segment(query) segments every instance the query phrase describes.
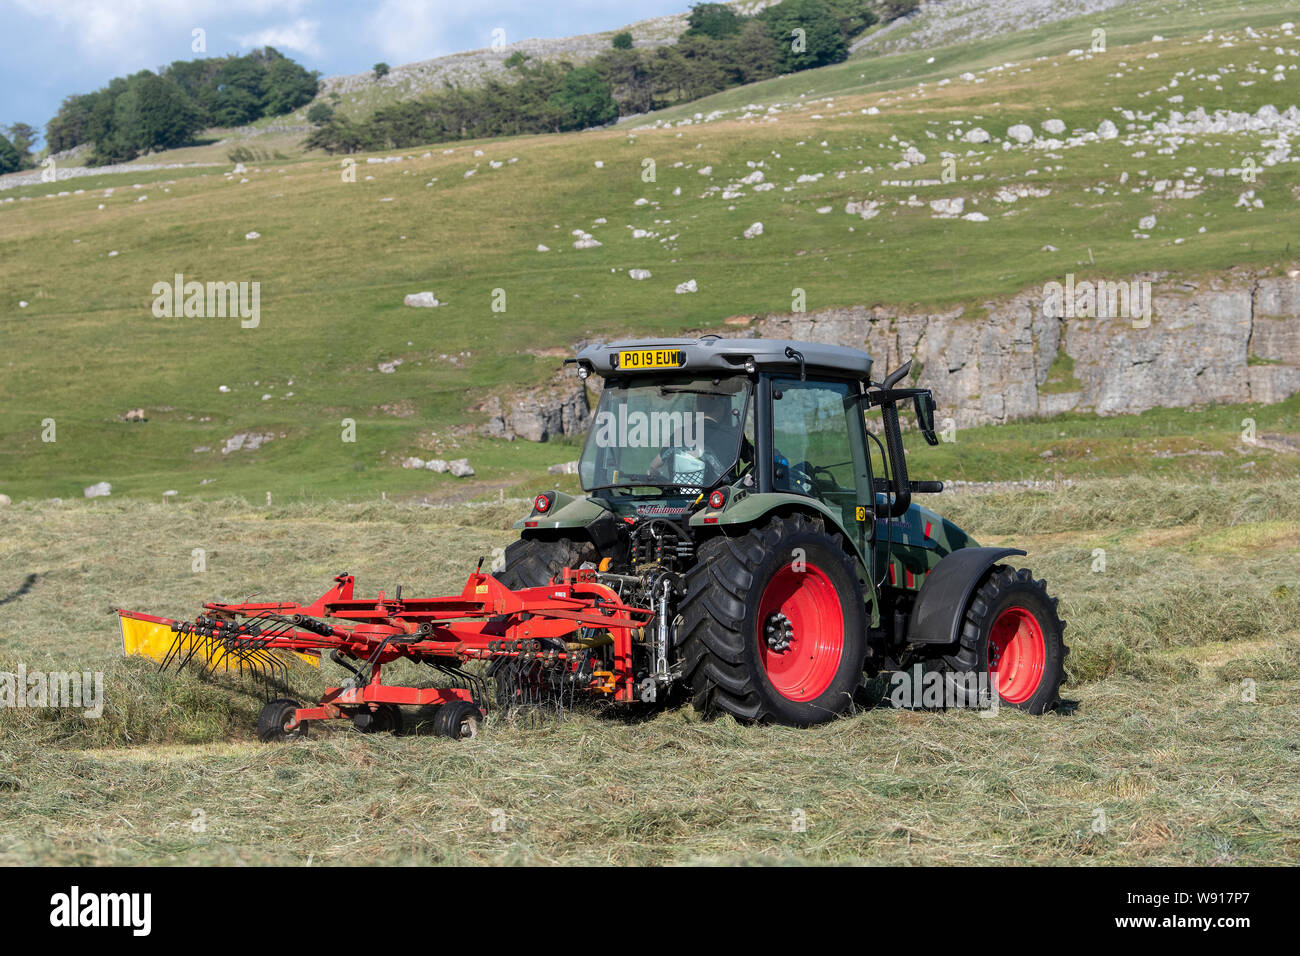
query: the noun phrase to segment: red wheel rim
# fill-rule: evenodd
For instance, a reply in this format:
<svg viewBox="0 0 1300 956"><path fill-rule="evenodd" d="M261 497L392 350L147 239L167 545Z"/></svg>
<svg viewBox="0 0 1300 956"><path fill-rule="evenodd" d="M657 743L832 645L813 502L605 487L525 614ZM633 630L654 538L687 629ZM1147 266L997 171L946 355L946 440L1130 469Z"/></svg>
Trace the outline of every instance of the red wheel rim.
<svg viewBox="0 0 1300 956"><path fill-rule="evenodd" d="M757 636L761 663L772 686L787 699L801 702L816 699L829 688L839 668L844 649L844 620L840 598L832 582L820 568L808 563L799 571L791 564L778 571L767 584L760 599L757 618ZM783 615L789 626L788 646L778 650L770 644L766 633L769 622L781 622L777 615Z"/></svg>
<svg viewBox="0 0 1300 956"><path fill-rule="evenodd" d="M1011 607L1004 610L994 622L988 642L988 668L993 685L1003 700L1013 704L1024 702L1033 696L1041 681L1045 665L1046 646L1042 628L1034 615L1024 608Z"/></svg>

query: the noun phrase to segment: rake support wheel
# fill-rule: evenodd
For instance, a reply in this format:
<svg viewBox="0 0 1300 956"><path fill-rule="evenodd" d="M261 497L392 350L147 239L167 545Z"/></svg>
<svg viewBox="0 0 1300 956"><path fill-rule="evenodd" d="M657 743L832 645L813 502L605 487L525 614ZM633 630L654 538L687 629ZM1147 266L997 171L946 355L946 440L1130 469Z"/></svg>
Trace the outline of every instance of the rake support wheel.
<svg viewBox="0 0 1300 956"><path fill-rule="evenodd" d="M277 699L266 704L259 715L257 731L258 738L263 742L281 742L297 738L306 738L308 730L308 721L303 721L291 729L286 729L301 705L296 701L289 699Z"/></svg>
<svg viewBox="0 0 1300 956"><path fill-rule="evenodd" d="M481 712L479 706L472 702L462 700L449 702L442 707L435 718L435 732L454 740L471 739L477 736L481 730Z"/></svg>

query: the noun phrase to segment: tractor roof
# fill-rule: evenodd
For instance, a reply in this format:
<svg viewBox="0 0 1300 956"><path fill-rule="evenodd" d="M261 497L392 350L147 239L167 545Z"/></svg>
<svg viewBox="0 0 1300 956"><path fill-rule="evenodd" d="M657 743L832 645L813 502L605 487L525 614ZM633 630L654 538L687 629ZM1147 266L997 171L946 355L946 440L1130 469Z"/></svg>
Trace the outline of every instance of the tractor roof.
<svg viewBox="0 0 1300 956"><path fill-rule="evenodd" d="M590 367L594 373L604 376L614 373L706 370L743 371L748 361L760 368L798 370L800 363L797 357L787 354L787 348L801 355L808 370L816 369L827 370L865 380L869 377L873 360L865 351L847 347L785 339L725 338L709 335L697 339L675 338L628 340L587 346L578 353L577 361Z"/></svg>

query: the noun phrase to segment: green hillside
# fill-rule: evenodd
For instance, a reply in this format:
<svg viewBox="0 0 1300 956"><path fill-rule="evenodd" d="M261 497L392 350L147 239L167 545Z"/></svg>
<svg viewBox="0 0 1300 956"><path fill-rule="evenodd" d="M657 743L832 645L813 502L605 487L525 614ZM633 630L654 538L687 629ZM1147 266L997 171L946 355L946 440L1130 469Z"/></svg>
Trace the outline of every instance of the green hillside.
<svg viewBox="0 0 1300 956"><path fill-rule="evenodd" d="M1198 275L1244 265L1265 272L1292 267L1299 178L1291 162L1261 168L1257 182L1209 174L1267 156L1269 132L1188 134L1172 145L1150 130L1171 111L1285 109L1296 102L1297 37L1281 31L1285 7L1207 2L1126 7L1048 30L914 54L867 58L727 92L694 105L596 132L407 149L396 163L357 162L353 183L337 157L252 164L240 175L206 167L100 176L0 192L0 315L5 369L0 379L0 492L19 498L78 497L91 482L110 481L115 495L250 496L486 495L527 486L544 466L577 457L574 445L493 442L472 434L477 399L546 381L559 365L552 351L597 336L719 327L724 316L790 310L793 289L805 289L808 309L859 303L938 305L1012 294L1087 264L1091 273L1124 277L1139 269ZM260 283L260 323L244 329L237 318L155 318L153 286L179 273L187 280ZM987 428L971 435L1001 455L936 459L949 478L1042 477L1042 439ZM1122 447L1134 427L1167 441L1235 443L1241 412L1210 416L1161 413L1133 422L1079 423ZM1008 126L1053 119L1083 133L1111 119L1121 136L1048 149L1004 144ZM469 457L478 475L469 481L399 468L403 456ZM933 218L928 200L960 196L989 221ZM1132 459L1057 461L1050 470L1068 475L1126 470ZM1298 429L1295 401L1253 413L1264 428ZM1151 188L1160 178L1199 184L1196 199L1170 199ZM224 441L241 432L273 436L259 448L221 453ZM403 295L428 290L447 304L434 310L403 307ZM651 129L634 128L729 108L717 121ZM998 190L1024 183L1051 193L999 204ZM1094 24L1107 25L1108 51L1081 57ZM942 150L954 154L956 183L914 185L943 175ZM974 125L992 134L986 143L947 140ZM845 213L847 202L877 201L872 220ZM895 169L910 144L926 155L922 164ZM573 230L589 231L603 245L575 250ZM344 419L356 420L356 442L341 441ZM736 184L757 170L771 189ZM1236 468L1190 458L1179 468ZM700 291L678 296L673 287L692 278ZM1152 214L1159 222L1138 238L1138 220ZM505 290L506 312L492 311L496 289ZM144 424L121 420L136 407L146 411ZM642 181L645 159L654 161L655 182ZM1263 206L1238 205L1248 187ZM57 441L41 440L52 418ZM763 235L741 237L757 221Z"/></svg>

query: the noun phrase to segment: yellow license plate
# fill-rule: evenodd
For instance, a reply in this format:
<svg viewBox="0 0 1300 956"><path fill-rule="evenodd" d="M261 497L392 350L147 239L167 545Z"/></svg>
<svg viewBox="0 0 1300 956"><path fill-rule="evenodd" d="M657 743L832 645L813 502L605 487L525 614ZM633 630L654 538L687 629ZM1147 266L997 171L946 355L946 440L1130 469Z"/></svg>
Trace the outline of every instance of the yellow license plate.
<svg viewBox="0 0 1300 956"><path fill-rule="evenodd" d="M638 370L668 368L678 368L686 365L686 357L684 351L680 349L652 349L650 350L638 350L620 351L619 356L619 368L623 370Z"/></svg>

